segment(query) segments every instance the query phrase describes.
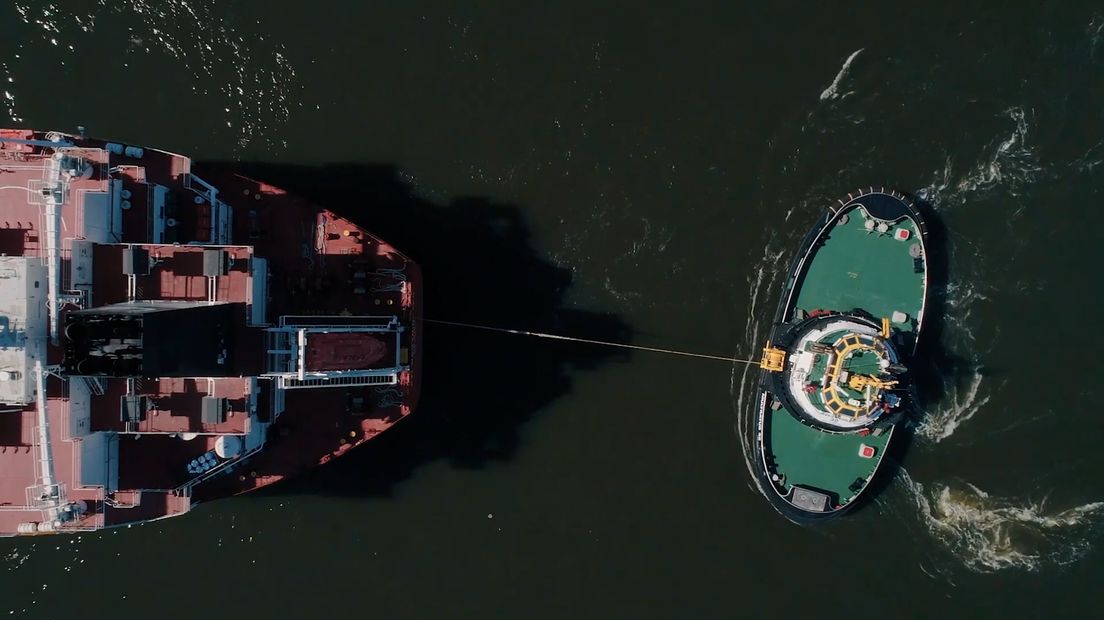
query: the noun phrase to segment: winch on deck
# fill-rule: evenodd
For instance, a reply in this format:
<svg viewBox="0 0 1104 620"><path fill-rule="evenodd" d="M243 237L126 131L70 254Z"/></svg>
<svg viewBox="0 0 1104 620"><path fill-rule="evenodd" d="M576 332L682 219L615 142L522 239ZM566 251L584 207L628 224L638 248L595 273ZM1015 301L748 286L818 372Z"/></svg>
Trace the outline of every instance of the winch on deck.
<svg viewBox="0 0 1104 620"><path fill-rule="evenodd" d="M812 318L798 325L796 332L783 332L776 342L766 342L759 364L776 395L787 409L813 426L840 431L852 430L869 425L884 413L894 408L888 393L898 389L901 382L897 372L899 359L893 341L881 337L885 326L871 319L843 314L829 314Z"/></svg>
<svg viewBox="0 0 1104 620"><path fill-rule="evenodd" d="M891 388L898 384L896 380L882 380L872 376L859 374L851 374L848 379L848 385L852 390L862 391L869 387L873 390L878 391Z"/></svg>
<svg viewBox="0 0 1104 620"><path fill-rule="evenodd" d="M771 372L781 372L784 368L786 354L785 350L774 347L768 342L763 350L763 356L760 363L760 367L764 370Z"/></svg>

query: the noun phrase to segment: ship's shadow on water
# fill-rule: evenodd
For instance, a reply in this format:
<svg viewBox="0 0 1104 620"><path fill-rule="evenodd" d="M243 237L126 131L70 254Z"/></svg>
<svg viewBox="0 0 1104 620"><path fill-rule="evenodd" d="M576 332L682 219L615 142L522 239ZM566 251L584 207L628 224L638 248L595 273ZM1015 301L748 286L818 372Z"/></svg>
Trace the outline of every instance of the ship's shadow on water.
<svg viewBox="0 0 1104 620"><path fill-rule="evenodd" d="M424 282L424 314L426 318L628 342L633 334L618 316L563 307L565 293L571 284L571 272L541 257L531 246L529 230L518 206L479 197L458 197L445 202L418 196L393 165L336 164L317 166L247 163L206 163L204 167L231 170L277 186L344 216L391 243L421 266ZM510 460L520 448L522 426L543 408L572 389L572 373L625 357L613 349L427 323L423 325L423 378L421 398L414 413L393 428L334 462L262 491L266 495L298 494L387 495L421 465L441 461L463 468L478 468Z"/></svg>

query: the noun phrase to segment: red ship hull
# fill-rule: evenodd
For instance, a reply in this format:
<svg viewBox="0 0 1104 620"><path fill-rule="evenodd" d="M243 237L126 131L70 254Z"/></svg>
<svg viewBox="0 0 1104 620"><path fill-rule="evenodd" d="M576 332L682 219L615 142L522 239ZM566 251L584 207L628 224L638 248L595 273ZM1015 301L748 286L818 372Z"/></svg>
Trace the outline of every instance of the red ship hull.
<svg viewBox="0 0 1104 620"><path fill-rule="evenodd" d="M284 415L272 426L276 441L243 471L234 476L216 480L197 488L193 497L197 501L209 501L222 496L245 493L274 483L330 461L365 443L410 414L417 405L421 386L422 273L417 263L406 261L407 282L411 284L412 296L408 303L411 310L409 322L411 357L411 367L404 386L403 403L392 407L357 411L348 404L350 394L342 391L307 390L302 393L304 402L289 402L288 411L309 412L309 416ZM211 177L234 193L262 192L261 208L267 204L276 218L283 210L314 211L320 210L308 202L262 182L238 174ZM347 298L347 292L341 292L326 302L324 306L339 313L343 308L337 304Z"/></svg>
<svg viewBox="0 0 1104 620"><path fill-rule="evenodd" d="M260 181L227 172L205 179L193 174L189 158L166 152L50 132L0 129L0 285L13 301L0 308L0 505L0 535L85 531L184 514L197 502L255 490L330 461L377 436L414 411L420 391L422 279L418 266L395 248L350 221Z"/></svg>

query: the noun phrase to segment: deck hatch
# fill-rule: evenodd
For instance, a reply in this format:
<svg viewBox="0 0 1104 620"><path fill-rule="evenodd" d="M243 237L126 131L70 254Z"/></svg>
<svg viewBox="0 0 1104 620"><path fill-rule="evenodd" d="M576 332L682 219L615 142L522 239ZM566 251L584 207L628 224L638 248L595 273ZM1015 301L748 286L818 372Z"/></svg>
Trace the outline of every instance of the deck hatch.
<svg viewBox="0 0 1104 620"><path fill-rule="evenodd" d="M826 494L799 486L793 487L792 503L797 507L812 512L824 512L827 508L829 504L829 498Z"/></svg>
<svg viewBox="0 0 1104 620"><path fill-rule="evenodd" d="M124 274L129 275L148 275L150 270L150 258L148 250L144 248L131 246L124 249L122 253L122 269Z"/></svg>
<svg viewBox="0 0 1104 620"><path fill-rule="evenodd" d="M123 422L140 422L145 420L149 405L148 397L145 395L138 395L130 394L121 397L121 403L120 420Z"/></svg>
<svg viewBox="0 0 1104 620"><path fill-rule="evenodd" d="M228 407L227 398L221 397L206 396L202 398L201 421L204 425L220 424L226 421L226 414Z"/></svg>
<svg viewBox="0 0 1104 620"><path fill-rule="evenodd" d="M210 277L223 276L229 274L229 257L227 252L222 249L204 249L203 254L203 275Z"/></svg>

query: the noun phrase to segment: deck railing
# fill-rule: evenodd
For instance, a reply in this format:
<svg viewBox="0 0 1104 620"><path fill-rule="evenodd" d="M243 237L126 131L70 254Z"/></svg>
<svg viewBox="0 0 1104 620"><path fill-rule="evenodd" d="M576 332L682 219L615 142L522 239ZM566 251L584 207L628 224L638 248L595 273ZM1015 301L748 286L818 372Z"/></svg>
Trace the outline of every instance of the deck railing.
<svg viewBox="0 0 1104 620"><path fill-rule="evenodd" d="M231 225L230 206L218 199L218 189L194 174L189 172L184 177L183 184L185 188L190 190L207 202L210 206L211 229L209 243L214 244L231 244Z"/></svg>
<svg viewBox="0 0 1104 620"><path fill-rule="evenodd" d="M254 455L262 451L265 446L263 444L230 460L223 461L211 469L198 476L171 490L173 492L178 492L190 494L192 488L197 485L217 476L228 473Z"/></svg>

